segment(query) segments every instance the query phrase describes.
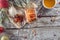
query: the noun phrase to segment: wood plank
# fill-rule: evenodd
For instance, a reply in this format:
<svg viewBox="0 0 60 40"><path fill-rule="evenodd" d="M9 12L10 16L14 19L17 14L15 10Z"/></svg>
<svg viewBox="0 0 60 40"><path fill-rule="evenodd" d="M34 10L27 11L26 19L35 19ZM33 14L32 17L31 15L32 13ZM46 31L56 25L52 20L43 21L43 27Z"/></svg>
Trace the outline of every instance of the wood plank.
<svg viewBox="0 0 60 40"><path fill-rule="evenodd" d="M34 28L36 29L32 28L34 29L26 29L22 30L24 29L19 30L19 39L24 40L60 40L60 30L59 32L60 29L54 28L47 28L49 29L45 28Z"/></svg>

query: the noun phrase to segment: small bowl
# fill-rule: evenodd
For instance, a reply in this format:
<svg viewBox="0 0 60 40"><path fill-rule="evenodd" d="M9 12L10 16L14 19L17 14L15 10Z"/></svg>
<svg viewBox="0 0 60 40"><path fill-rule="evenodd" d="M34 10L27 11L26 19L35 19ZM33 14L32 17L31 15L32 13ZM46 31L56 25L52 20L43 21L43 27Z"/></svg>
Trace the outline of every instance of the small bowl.
<svg viewBox="0 0 60 40"><path fill-rule="evenodd" d="M44 0L42 0L42 5L43 3L44 8L49 9L50 9L54 8L57 2L57 0L55 0L55 2L54 6L53 6L50 8L46 6L45 7Z"/></svg>

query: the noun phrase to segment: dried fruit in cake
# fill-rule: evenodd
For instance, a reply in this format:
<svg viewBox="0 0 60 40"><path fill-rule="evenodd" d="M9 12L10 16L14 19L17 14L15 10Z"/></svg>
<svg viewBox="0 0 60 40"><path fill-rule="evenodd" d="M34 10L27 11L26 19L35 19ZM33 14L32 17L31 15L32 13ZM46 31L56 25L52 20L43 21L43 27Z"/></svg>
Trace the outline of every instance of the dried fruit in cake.
<svg viewBox="0 0 60 40"><path fill-rule="evenodd" d="M36 16L34 8L30 8L26 9L25 13L27 22L30 23L34 21L35 19L36 21Z"/></svg>
<svg viewBox="0 0 60 40"><path fill-rule="evenodd" d="M16 22L22 22L23 20L23 15L17 14L14 16L14 22L18 23Z"/></svg>

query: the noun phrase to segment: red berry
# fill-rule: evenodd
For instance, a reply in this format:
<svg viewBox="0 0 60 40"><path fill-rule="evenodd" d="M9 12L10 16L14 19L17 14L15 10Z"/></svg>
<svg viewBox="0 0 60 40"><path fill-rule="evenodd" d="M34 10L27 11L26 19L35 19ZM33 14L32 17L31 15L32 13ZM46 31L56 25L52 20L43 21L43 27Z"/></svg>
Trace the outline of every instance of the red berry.
<svg viewBox="0 0 60 40"><path fill-rule="evenodd" d="M4 28L2 27L0 27L0 33L4 32Z"/></svg>
<svg viewBox="0 0 60 40"><path fill-rule="evenodd" d="M8 1L6 0L0 0L0 8L6 8L10 5L8 5Z"/></svg>

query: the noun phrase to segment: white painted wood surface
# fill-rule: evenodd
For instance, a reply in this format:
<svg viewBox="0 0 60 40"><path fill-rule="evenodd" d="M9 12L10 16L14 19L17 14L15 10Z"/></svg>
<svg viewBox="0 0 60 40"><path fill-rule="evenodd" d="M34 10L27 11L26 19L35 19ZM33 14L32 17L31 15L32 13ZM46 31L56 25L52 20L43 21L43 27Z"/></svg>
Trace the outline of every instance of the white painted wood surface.
<svg viewBox="0 0 60 40"><path fill-rule="evenodd" d="M27 28L27 27L31 29L24 29L19 30L19 40L60 40L60 19L56 20L55 22L51 22L51 17L44 17L42 18L38 18L37 21L31 24L25 26L25 28ZM60 15L60 5L58 3L56 7L56 8L53 9L48 12L45 11L44 13L46 14L43 15ZM58 1L57 4L60 0L56 0ZM45 12L46 12L47 13L45 13ZM35 28L34 29L34 27L35 27Z"/></svg>
<svg viewBox="0 0 60 40"><path fill-rule="evenodd" d="M14 30L13 30L13 34L15 34L18 38L16 40L60 40L60 19L55 21L55 22L51 22L51 19L52 17L42 17L42 18L37 18L37 21L31 24L28 24L24 26L24 28L28 28L28 29L20 29L20 30L15 30L15 32L14 32ZM60 15L60 4L58 4L58 2L60 2L60 0L57 0L57 5L55 6L55 8L53 8L52 10L48 10L47 11L45 10L44 10L42 15L58 15L59 16ZM11 25L13 24L11 24L10 27L12 27ZM9 26L8 24L7 26ZM11 30L12 31L12 30ZM16 32L16 33L15 33Z"/></svg>
<svg viewBox="0 0 60 40"><path fill-rule="evenodd" d="M23 29L19 31L19 40L60 40L60 29L59 28L57 29L57 28L35 28L35 29L33 28L33 29L24 29L24 30ZM33 30L35 31L33 32ZM34 32L35 32L35 33Z"/></svg>

